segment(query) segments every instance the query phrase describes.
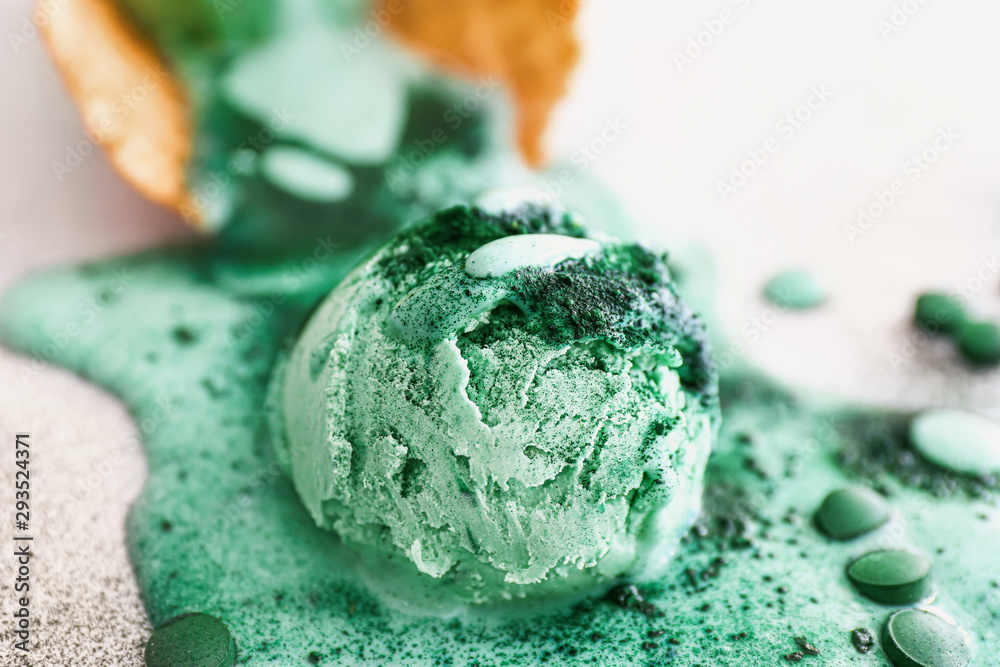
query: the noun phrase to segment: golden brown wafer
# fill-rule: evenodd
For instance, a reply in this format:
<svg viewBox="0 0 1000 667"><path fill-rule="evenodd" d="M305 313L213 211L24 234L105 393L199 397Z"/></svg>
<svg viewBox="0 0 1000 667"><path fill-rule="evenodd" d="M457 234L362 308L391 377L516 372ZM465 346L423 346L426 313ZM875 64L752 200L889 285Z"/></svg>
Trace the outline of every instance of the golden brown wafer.
<svg viewBox="0 0 1000 667"><path fill-rule="evenodd" d="M541 137L553 108L565 91L569 77L578 59L579 49L573 31L573 22L580 0L376 0L391 17L390 28L404 42L442 67L460 67L477 74L495 74L507 81L518 108L518 144L529 164L536 165L542 163Z"/></svg>
<svg viewBox="0 0 1000 667"><path fill-rule="evenodd" d="M184 93L157 53L135 29L110 0L67 0L51 16L43 31L50 52L70 94L79 109L87 136L105 149L112 166L146 198L175 210L198 210L190 205L185 170L191 152L192 134ZM184 217L195 226L200 226L196 215Z"/></svg>

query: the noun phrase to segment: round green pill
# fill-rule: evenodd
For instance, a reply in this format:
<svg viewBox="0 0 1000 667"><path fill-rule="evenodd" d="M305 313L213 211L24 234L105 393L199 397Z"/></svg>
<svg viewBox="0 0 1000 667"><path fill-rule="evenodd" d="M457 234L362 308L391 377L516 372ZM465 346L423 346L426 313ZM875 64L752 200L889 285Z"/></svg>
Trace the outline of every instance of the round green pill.
<svg viewBox="0 0 1000 667"><path fill-rule="evenodd" d="M943 332L948 333L956 331L966 322L966 317L961 301L949 295L937 293L925 293L918 297L915 305L914 320L921 327L933 332Z"/></svg>
<svg viewBox="0 0 1000 667"><path fill-rule="evenodd" d="M837 540L848 540L869 532L885 524L890 519L890 506L876 493L867 488L857 486L831 492L824 500L815 515L816 524L826 535Z"/></svg>
<svg viewBox="0 0 1000 667"><path fill-rule="evenodd" d="M965 635L960 629L933 613L917 609L906 609L893 614L887 621L882 634L883 650L894 667L965 667L970 663L971 654Z"/></svg>
<svg viewBox="0 0 1000 667"><path fill-rule="evenodd" d="M909 428L910 443L924 458L938 466L958 473L972 475L986 475L1000 472L1000 424L984 417L959 410L942 409L925 411L911 420Z"/></svg>
<svg viewBox="0 0 1000 667"><path fill-rule="evenodd" d="M1000 363L1000 327L991 322L965 324L957 332L956 341L960 352L968 362L978 365L995 365Z"/></svg>
<svg viewBox="0 0 1000 667"><path fill-rule="evenodd" d="M770 302L781 307L798 310L816 307L827 299L827 291L813 273L802 270L792 270L780 273L771 278L765 286L764 291L764 297Z"/></svg>
<svg viewBox="0 0 1000 667"><path fill-rule="evenodd" d="M888 605L902 605L916 603L930 594L932 586L930 561L919 554L900 550L880 550L864 555L849 566L847 574L857 590L863 595L876 602Z"/></svg>
<svg viewBox="0 0 1000 667"><path fill-rule="evenodd" d="M236 659L236 648L235 643L226 625L219 619L205 614L195 613L177 616L155 630L146 646L145 653L145 660L147 667L232 667Z"/></svg>

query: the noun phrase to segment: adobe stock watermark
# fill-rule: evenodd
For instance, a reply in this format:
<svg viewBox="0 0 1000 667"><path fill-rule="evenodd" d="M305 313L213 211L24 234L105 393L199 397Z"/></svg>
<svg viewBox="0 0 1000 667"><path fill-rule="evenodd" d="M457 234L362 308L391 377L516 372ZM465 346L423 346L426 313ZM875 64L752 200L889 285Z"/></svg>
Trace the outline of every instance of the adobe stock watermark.
<svg viewBox="0 0 1000 667"><path fill-rule="evenodd" d="M729 176L724 180L720 179L716 183L716 188L723 202L742 189L757 172L779 151L783 144L791 140L829 101L833 96L833 92L827 88L826 83L811 87L805 101L779 118L773 127L776 134L769 137L758 145L746 151L746 158L731 165Z"/></svg>
<svg viewBox="0 0 1000 667"><path fill-rule="evenodd" d="M916 324L916 330L906 335L897 348L888 352L886 356L889 366L896 370L913 359L920 349L928 345L950 322L949 315L943 312L936 315L932 322ZM973 274L949 290L947 295L963 306L986 287L988 283L1000 274L1000 254L995 253L989 256L983 256Z"/></svg>
<svg viewBox="0 0 1000 667"><path fill-rule="evenodd" d="M567 188L575 184L580 175L585 172L620 139L629 125L617 116L612 118L606 118L600 130L596 132L590 140L574 149L569 156L571 167L566 167L556 172L545 172L540 180L525 188L516 188L518 196L518 204L533 204L541 208L550 208L554 210L561 210L560 197Z"/></svg>
<svg viewBox="0 0 1000 667"><path fill-rule="evenodd" d="M843 231L848 241L852 244L874 226L909 190L909 186L917 181L947 152L953 147L961 136L950 126L939 128L932 143L922 150L911 155L901 166L901 177L893 180L886 188L875 191L869 203L857 208L855 222L843 224Z"/></svg>
<svg viewBox="0 0 1000 667"><path fill-rule="evenodd" d="M890 521L879 531L876 544L878 549L884 550L905 547L905 537L908 529L926 515L933 503L924 497L916 497L909 500L909 506L906 511L895 511Z"/></svg>
<svg viewBox="0 0 1000 667"><path fill-rule="evenodd" d="M545 17L551 30L555 30L566 23L575 13L581 4L582 0L561 0L555 10L549 9L545 10Z"/></svg>
<svg viewBox="0 0 1000 667"><path fill-rule="evenodd" d="M61 352L65 349L122 293L135 278L126 269L113 270L111 276L99 291L78 304L77 310L73 317L58 330L49 334L48 339L41 347L30 350L31 357L19 365L18 372L23 383L27 383L42 373Z"/></svg>
<svg viewBox="0 0 1000 667"><path fill-rule="evenodd" d="M399 187L415 174L418 169L448 141L452 133L457 132L474 113L501 88L502 82L493 74L478 77L478 84L463 98L452 104L442 115L442 125L435 128L426 137L413 140L411 147L401 147L395 165L386 169L384 176L387 185L391 191L396 192Z"/></svg>
<svg viewBox="0 0 1000 667"><path fill-rule="evenodd" d="M789 293L784 296L779 295L775 303L763 309L756 315L745 320L739 329L741 339L732 340L728 346L715 354L716 366L721 370L729 370L736 361L748 353L751 347L756 343L781 320L782 316L788 312L789 308L785 305L794 299L794 295Z"/></svg>
<svg viewBox="0 0 1000 667"><path fill-rule="evenodd" d="M69 174L83 163L84 159L94 153L96 146L101 145L108 136L116 132L120 124L147 100L150 94L159 87L163 80L170 75L158 64L153 67L146 68L146 73L140 83L118 97L111 103L110 108L113 117L106 115L93 127L85 127L83 139L74 145L66 145L65 154L62 161L55 160L50 164L57 181L61 183Z"/></svg>
<svg viewBox="0 0 1000 667"><path fill-rule="evenodd" d="M219 200L234 177L246 170L246 155L252 152L260 153L275 140L276 136L290 124L297 117L285 108L272 110L272 115L267 124L256 133L248 136L232 152L233 157L226 163L225 168L210 172L202 183L191 190L189 203L182 205L179 211L183 219L188 222L201 219L213 202Z"/></svg>
<svg viewBox="0 0 1000 667"><path fill-rule="evenodd" d="M702 21L702 27L687 39L683 48L674 51L672 56L678 71L683 72L686 67L693 64L717 42L731 25L735 23L741 14L751 6L753 0L731 0L731 4L735 6L735 9L728 7L724 8L711 18Z"/></svg>
<svg viewBox="0 0 1000 667"><path fill-rule="evenodd" d="M70 0L42 0L34 3L34 10L30 15L23 18L16 31L9 31L7 37L12 50L16 54L25 46L38 36L39 30L46 28L53 18Z"/></svg>
<svg viewBox="0 0 1000 667"><path fill-rule="evenodd" d="M887 41L896 33L908 24L911 19L926 5L929 0L904 0L893 4L890 13L885 17L878 20L876 26L882 36L883 40Z"/></svg>
<svg viewBox="0 0 1000 667"><path fill-rule="evenodd" d="M562 169L552 178L546 178L541 184L541 190L535 203L540 206L551 206L555 205L566 188L574 184L580 174L587 171L610 147L620 139L629 125L616 115L614 118L607 118L602 128L586 143L577 147L570 155L570 163L576 169L566 168Z"/></svg>
<svg viewBox="0 0 1000 667"><path fill-rule="evenodd" d="M365 49L386 30L396 15L403 11L403 5L402 0L388 0L379 8L369 10L370 19L362 25L355 27L349 42L343 40L340 45L340 49L345 61L349 63Z"/></svg>

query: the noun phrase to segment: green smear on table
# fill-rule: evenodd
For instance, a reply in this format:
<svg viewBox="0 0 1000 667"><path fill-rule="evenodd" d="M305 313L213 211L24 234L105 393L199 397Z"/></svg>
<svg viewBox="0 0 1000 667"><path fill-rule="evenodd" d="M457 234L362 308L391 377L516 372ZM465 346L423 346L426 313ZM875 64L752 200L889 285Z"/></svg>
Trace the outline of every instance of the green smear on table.
<svg viewBox="0 0 1000 667"><path fill-rule="evenodd" d="M833 543L807 520L831 491L860 483L878 488L905 520L904 545L932 555L940 602L975 638L977 665L993 665L1000 656L1000 578L995 559L1000 547L995 478L971 480L938 468L924 470L907 443L908 416L856 410L827 410L752 373L731 371L722 380L724 425L709 467L702 517L687 537L663 579L651 585L617 587L608 596L567 607L503 616L413 617L381 606L355 575L353 556L332 533L316 528L274 458L261 418L266 386L276 355L300 327L315 301L353 266L358 250L330 251L295 289L276 290L286 275L273 267L231 262L201 247L167 250L34 276L9 292L0 304L0 335L8 345L34 356L19 368L25 382L51 363L71 369L122 397L136 419L145 443L150 475L127 520L128 546L143 600L155 628L183 613L208 613L225 623L239 647L239 664L414 666L597 665L601 667L663 665L772 665L798 649L794 637L806 637L827 665L887 664L878 651L862 656L851 646L851 629L883 626L886 608L858 596L846 579L845 566L901 531L877 530L853 543ZM65 503L87 492L83 486L66 490ZM700 291L688 278L680 288Z"/></svg>

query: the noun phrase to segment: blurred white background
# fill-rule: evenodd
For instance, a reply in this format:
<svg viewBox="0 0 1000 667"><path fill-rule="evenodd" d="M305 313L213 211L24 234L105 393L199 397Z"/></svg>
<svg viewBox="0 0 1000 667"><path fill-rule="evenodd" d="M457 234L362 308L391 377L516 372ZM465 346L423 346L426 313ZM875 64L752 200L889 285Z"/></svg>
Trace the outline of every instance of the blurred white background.
<svg viewBox="0 0 1000 667"><path fill-rule="evenodd" d="M563 153L589 143L607 117L620 117L629 127L593 165L631 205L651 239L692 238L710 248L720 275L719 300L731 336L746 345L748 358L787 380L855 400L895 403L951 402L995 410L997 374L966 371L948 344L920 343L908 323L917 291L968 289L971 310L1000 317L1000 43L990 33L1000 17L1000 5L983 0L848 0L836 3L803 3L792 0L717 0L697 3L584 3L582 26L585 54L573 88L550 132L551 146ZM781 314L771 325L757 323L768 306L759 297L762 284L776 271L788 268L812 268L832 293L827 306L813 311ZM758 159L768 139L773 152L725 201L718 188L756 152ZM879 213L878 195L898 180L903 191L866 230L858 230L859 208ZM911 362L893 365L890 355L906 355L909 342L918 348Z"/></svg>

